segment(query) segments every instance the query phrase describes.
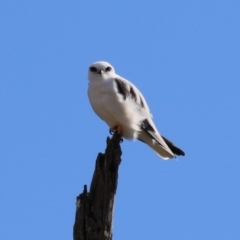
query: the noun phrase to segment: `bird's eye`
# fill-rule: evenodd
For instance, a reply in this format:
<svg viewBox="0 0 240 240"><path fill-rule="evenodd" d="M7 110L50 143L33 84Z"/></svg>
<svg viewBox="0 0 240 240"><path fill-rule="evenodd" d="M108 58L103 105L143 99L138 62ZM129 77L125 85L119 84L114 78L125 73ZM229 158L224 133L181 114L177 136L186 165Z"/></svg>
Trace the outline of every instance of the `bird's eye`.
<svg viewBox="0 0 240 240"><path fill-rule="evenodd" d="M97 72L97 68L95 67L91 67L89 68L91 72Z"/></svg>
<svg viewBox="0 0 240 240"><path fill-rule="evenodd" d="M106 67L105 70L105 72L109 72L113 69L110 67Z"/></svg>

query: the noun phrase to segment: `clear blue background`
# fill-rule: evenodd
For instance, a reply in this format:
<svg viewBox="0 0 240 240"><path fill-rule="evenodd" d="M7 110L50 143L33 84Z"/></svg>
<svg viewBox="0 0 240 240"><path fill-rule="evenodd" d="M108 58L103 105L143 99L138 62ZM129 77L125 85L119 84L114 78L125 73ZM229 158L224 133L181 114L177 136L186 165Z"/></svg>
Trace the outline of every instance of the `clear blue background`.
<svg viewBox="0 0 240 240"><path fill-rule="evenodd" d="M88 101L87 92L88 83L87 76L88 67L92 62L103 60L110 62L120 75L132 81L142 91L148 102L156 124L162 134L186 151L186 157L180 157L175 161L163 161L147 146L139 142L124 141L122 145L123 153L114 216L114 240L148 239L199 240L227 240L240 239L240 178L239 174L240 162L240 106L240 1L220 0L182 1L173 0L165 1L139 1L133 0L111 1L41 0L31 1L7 0L0 4L0 192L0 239L7 240L23 239L30 240L72 239L72 230L75 214L75 200L85 184L90 184L97 154L104 151L108 128L93 112Z"/></svg>

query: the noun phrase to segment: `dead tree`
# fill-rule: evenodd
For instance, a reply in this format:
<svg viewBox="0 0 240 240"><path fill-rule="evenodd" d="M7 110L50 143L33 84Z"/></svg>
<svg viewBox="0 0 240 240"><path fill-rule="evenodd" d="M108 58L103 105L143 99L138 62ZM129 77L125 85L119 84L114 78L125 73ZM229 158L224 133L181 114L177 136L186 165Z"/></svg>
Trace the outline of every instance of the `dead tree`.
<svg viewBox="0 0 240 240"><path fill-rule="evenodd" d="M107 138L107 147L104 154L99 153L96 160L96 164L89 192L87 191L87 187L88 186L84 185L84 189L82 193L77 197L75 221L73 229L73 236L74 240L112 240L112 229L113 213L114 201L117 187L118 175L118 168L120 164L121 160L121 153L122 155L120 144L122 140L120 135L116 132L115 132L112 138Z"/></svg>

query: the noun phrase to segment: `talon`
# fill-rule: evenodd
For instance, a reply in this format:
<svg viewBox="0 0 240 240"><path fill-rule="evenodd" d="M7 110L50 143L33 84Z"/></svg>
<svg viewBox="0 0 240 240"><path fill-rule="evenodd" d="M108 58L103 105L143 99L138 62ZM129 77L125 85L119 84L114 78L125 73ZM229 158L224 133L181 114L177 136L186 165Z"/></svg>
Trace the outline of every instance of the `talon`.
<svg viewBox="0 0 240 240"><path fill-rule="evenodd" d="M112 136L114 133L114 132L110 127L109 132Z"/></svg>
<svg viewBox="0 0 240 240"><path fill-rule="evenodd" d="M122 129L120 125L115 125L117 126L111 127L109 130L109 132L112 136L115 132L116 130L120 136L121 134L122 136Z"/></svg>

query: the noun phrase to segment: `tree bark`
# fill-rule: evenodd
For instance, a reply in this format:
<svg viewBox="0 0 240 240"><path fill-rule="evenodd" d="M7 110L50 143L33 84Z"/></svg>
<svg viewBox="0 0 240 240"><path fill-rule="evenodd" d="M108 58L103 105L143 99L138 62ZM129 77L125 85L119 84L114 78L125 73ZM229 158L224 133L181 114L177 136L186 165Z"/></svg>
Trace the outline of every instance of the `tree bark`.
<svg viewBox="0 0 240 240"><path fill-rule="evenodd" d="M87 190L87 186L84 184L84 189L82 193L77 197L75 221L73 229L73 234L74 240L112 240L112 229L113 213L114 201L117 188L118 174L118 168L120 164L121 160L121 153L122 155L120 144L122 140L121 136L116 132L115 132L112 138L107 137L107 147L104 154L100 153L98 154L89 193Z"/></svg>

